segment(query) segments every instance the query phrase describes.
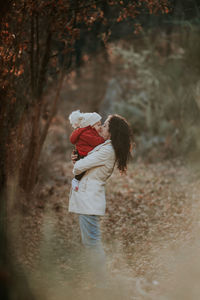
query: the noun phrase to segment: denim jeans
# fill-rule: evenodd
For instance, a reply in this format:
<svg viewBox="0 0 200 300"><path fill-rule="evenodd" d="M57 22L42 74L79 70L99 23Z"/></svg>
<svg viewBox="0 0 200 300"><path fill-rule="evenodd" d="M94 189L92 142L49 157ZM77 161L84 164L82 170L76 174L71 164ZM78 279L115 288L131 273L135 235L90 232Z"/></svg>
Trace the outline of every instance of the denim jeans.
<svg viewBox="0 0 200 300"><path fill-rule="evenodd" d="M104 250L102 245L101 238L100 224L99 220L99 216L93 215L79 215L79 221L81 233L82 242L84 246L86 255L86 263L89 267L97 281L97 284L100 286L105 284L106 276L106 259Z"/></svg>
<svg viewBox="0 0 200 300"><path fill-rule="evenodd" d="M101 243L101 236L99 220L99 216L93 215L79 215L79 221L81 233L82 242L84 246L88 248L91 247L96 247L100 245Z"/></svg>

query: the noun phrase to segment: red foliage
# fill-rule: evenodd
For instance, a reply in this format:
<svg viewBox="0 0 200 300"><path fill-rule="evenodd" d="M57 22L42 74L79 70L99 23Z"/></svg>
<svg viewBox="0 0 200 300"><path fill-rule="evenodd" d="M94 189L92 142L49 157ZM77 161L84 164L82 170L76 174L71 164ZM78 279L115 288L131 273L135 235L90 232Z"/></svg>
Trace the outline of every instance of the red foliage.
<svg viewBox="0 0 200 300"><path fill-rule="evenodd" d="M0 79L0 92L4 97L3 101L4 109L0 110L0 127L5 126L2 124L9 124L8 134L5 135L4 145L11 142L10 135L11 130L16 127L24 115L29 112L24 110L32 105L34 107L28 119L33 119L29 136L30 141L24 149L35 148L29 151L29 158L33 167L37 166L40 150L52 118L56 110L56 100L53 104L48 118L44 128L40 128L42 115L45 104L43 97L44 89L53 80L49 78L48 69L53 68L56 70L56 75L60 73L62 67L59 63L58 54L52 45L55 40L64 44L63 55L67 60L74 51L74 44L80 35L80 27L90 30L100 21L105 25L105 32L101 31L100 37L105 46L111 33L108 27L109 22L108 18L114 19L112 14L108 17L105 12L105 5L110 6L117 12L114 17L116 22L120 22L127 18L134 18L144 10L140 9L146 7L150 13L156 13L160 11L167 14L169 10L167 0L153 0L127 1L118 0L96 1L92 0L76 2L59 0L39 1L28 0L26 1L19 0L12 2L1 21L0 44L0 67L2 71ZM25 170L31 172L27 154ZM134 32L137 33L141 30L140 24L136 24ZM20 134L21 139L24 134ZM18 141L20 145L23 141Z"/></svg>

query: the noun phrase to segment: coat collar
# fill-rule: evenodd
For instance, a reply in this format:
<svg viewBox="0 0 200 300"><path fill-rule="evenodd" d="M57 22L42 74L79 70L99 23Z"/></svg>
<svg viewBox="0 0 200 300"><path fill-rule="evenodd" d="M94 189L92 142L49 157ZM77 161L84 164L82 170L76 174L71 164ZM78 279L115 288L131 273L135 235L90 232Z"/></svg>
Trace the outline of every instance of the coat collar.
<svg viewBox="0 0 200 300"><path fill-rule="evenodd" d="M94 152L97 151L103 146L109 144L111 144L111 140L109 139L107 140L103 143L97 146L92 150L87 154L90 154Z"/></svg>

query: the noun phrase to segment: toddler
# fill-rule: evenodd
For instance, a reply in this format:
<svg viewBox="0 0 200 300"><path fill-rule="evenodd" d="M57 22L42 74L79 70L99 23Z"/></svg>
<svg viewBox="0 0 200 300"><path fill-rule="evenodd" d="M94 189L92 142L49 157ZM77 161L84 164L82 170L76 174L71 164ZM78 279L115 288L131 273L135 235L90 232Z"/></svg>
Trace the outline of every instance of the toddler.
<svg viewBox="0 0 200 300"><path fill-rule="evenodd" d="M99 134L98 132L101 127L101 116L95 112L91 113L82 113L78 110L73 112L72 112L69 117L70 122L73 128L75 128L70 137L70 139L71 143L75 145L76 149L76 154L78 155L77 160L87 156L88 152L90 152L94 148L100 144L104 143L105 141ZM75 177L72 181L72 188L76 191L78 191L79 182L85 173L86 172L84 172L80 174L75 176Z"/></svg>

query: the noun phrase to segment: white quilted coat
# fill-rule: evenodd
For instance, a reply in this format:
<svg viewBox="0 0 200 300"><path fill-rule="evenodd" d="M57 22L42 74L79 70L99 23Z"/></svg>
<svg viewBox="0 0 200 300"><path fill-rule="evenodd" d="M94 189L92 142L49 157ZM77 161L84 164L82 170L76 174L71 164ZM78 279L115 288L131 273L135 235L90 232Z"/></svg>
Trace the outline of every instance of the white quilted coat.
<svg viewBox="0 0 200 300"><path fill-rule="evenodd" d="M110 139L101 144L91 150L85 158L78 160L74 165L73 174L77 175L85 171L87 171L80 181L78 192L71 189L69 203L69 211L80 214L97 215L104 215L106 206L105 189L105 183L112 173L114 168L115 160L115 153Z"/></svg>

